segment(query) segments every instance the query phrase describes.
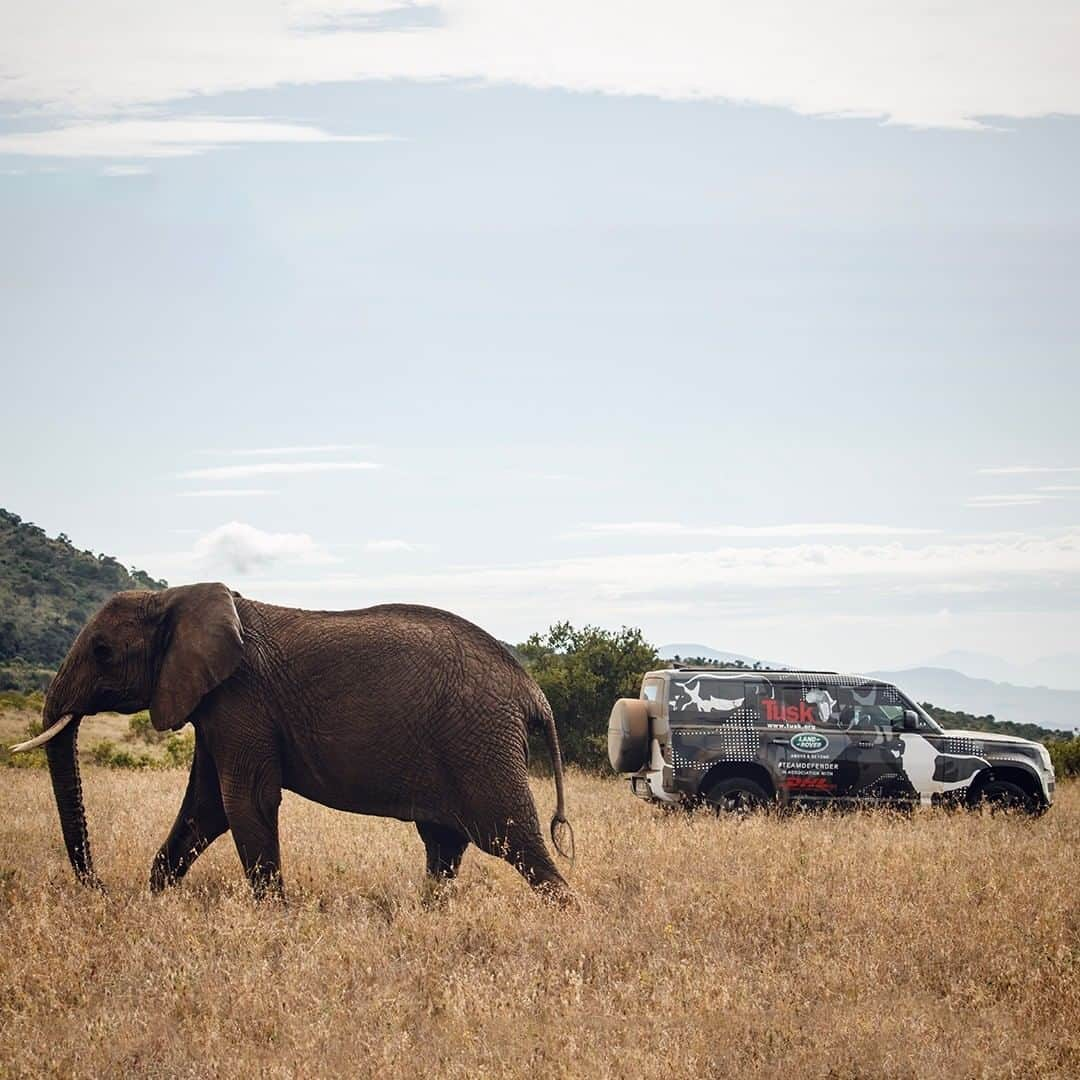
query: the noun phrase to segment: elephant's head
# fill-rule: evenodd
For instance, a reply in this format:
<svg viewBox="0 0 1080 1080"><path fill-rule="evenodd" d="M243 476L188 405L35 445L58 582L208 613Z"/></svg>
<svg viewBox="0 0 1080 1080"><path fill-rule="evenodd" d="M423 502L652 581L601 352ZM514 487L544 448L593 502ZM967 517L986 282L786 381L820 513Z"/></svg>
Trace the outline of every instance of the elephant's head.
<svg viewBox="0 0 1080 1080"><path fill-rule="evenodd" d="M109 710L129 714L148 707L154 727L161 732L181 727L198 706L203 697L230 676L240 664L243 648L241 626L231 591L224 584L216 583L179 587L157 592L122 592L107 601L80 632L47 691L43 713L44 733L12 750L30 749L44 744L68 855L79 879L95 883L76 753L77 730L83 716Z"/></svg>

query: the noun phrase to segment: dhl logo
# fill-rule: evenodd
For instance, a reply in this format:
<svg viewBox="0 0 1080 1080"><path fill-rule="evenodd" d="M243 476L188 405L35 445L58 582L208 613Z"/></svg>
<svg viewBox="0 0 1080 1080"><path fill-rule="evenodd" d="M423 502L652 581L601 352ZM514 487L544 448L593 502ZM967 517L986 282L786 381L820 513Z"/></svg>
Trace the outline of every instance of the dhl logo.
<svg viewBox="0 0 1080 1080"><path fill-rule="evenodd" d="M789 791L812 791L829 792L833 790L834 785L828 777L822 776L789 776L786 780L786 785Z"/></svg>

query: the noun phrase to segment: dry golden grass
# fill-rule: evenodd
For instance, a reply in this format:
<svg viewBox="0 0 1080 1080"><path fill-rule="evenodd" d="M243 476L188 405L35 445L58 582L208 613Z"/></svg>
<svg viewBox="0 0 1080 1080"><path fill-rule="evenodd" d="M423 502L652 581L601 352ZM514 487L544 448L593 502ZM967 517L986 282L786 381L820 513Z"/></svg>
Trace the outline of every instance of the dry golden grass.
<svg viewBox="0 0 1080 1080"><path fill-rule="evenodd" d="M148 864L179 803L185 775L88 770L84 783L99 870L111 889L105 897L76 887L63 854L47 774L5 769L0 783L0 1073L94 1076L499 1076L1074 1077L1080 1074L1080 785L1065 785L1054 810L1035 821L927 811L909 819L867 814L720 821L662 815L634 800L621 784L571 773L569 799L579 858L569 875L581 909L567 912L537 899L511 869L470 849L460 880L443 904L422 902L422 847L410 824L338 814L287 795L281 817L289 905L253 905L228 836L218 841L179 888L158 899L146 892ZM535 785L543 817L553 801L549 782Z"/></svg>

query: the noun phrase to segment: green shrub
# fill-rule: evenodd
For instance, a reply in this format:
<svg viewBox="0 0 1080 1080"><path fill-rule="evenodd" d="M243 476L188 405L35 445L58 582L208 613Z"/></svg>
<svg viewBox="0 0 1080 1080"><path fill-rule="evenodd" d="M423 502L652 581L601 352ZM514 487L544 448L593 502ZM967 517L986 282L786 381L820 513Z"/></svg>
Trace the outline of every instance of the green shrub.
<svg viewBox="0 0 1080 1080"><path fill-rule="evenodd" d="M112 768L137 769L143 769L160 767L158 760L149 754L133 752L119 746L110 740L106 739L95 745L90 752L90 760L97 765Z"/></svg>
<svg viewBox="0 0 1080 1080"><path fill-rule="evenodd" d="M158 744L165 740L165 734L156 730L152 724L149 712L144 710L133 714L129 720L129 739L138 739L150 744Z"/></svg>
<svg viewBox="0 0 1080 1080"><path fill-rule="evenodd" d="M33 691L27 692L19 690L7 689L0 691L0 707L16 708L40 713L44 705L44 693L40 691Z"/></svg>
<svg viewBox="0 0 1080 1080"><path fill-rule="evenodd" d="M45 691L55 674L54 669L33 665L17 657L7 661L0 662L0 690L33 691ZM0 655L4 654L0 646Z"/></svg>
<svg viewBox="0 0 1080 1080"><path fill-rule="evenodd" d="M11 768L34 769L43 769L47 767L47 761L45 750L41 748L16 754L11 753L7 745L0 745L0 765ZM25 738L32 738L41 733L43 727L39 721L32 721L25 727Z"/></svg>
<svg viewBox="0 0 1080 1080"><path fill-rule="evenodd" d="M1050 754L1053 763L1056 776L1059 779L1066 777L1080 777L1080 737L1075 737L1069 740L1057 741L1050 741L1045 744Z"/></svg>
<svg viewBox="0 0 1080 1080"><path fill-rule="evenodd" d="M514 651L546 695L555 717L564 761L598 771L607 771L607 721L612 706L618 697L638 697L642 674L659 663L655 651L635 627L613 632L590 626L579 629L566 622L552 625L546 634L535 634ZM532 760L545 760L544 739L535 736L530 739Z"/></svg>
<svg viewBox="0 0 1080 1080"><path fill-rule="evenodd" d="M189 731L167 735L164 748L166 766L180 768L190 766L193 760L195 745L195 735L193 731Z"/></svg>

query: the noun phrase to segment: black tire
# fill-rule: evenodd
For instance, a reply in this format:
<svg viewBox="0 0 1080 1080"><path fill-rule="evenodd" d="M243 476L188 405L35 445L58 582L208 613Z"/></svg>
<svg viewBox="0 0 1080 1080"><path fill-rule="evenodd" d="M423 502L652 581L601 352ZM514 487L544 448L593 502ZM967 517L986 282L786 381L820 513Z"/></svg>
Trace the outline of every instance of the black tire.
<svg viewBox="0 0 1080 1080"><path fill-rule="evenodd" d="M972 807L977 808L985 807L994 813L1005 812L1017 812L1033 815L1038 813L1040 809L1039 801L1028 791L1015 782L1002 779L990 779L978 788L972 798Z"/></svg>
<svg viewBox="0 0 1080 1080"><path fill-rule="evenodd" d="M746 815L762 809L772 802L770 795L757 781L744 777L732 777L718 781L705 793L705 802L717 815L724 814Z"/></svg>

